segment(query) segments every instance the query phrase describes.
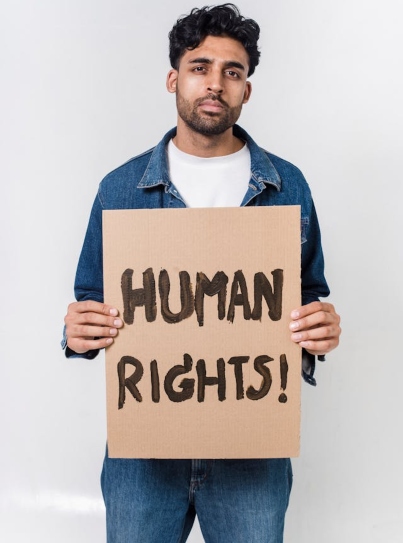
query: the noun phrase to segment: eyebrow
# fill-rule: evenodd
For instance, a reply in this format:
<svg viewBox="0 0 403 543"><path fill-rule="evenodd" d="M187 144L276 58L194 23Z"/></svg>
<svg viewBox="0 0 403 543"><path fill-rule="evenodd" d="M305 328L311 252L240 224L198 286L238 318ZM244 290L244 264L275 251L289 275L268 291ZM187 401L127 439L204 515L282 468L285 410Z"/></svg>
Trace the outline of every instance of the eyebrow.
<svg viewBox="0 0 403 543"><path fill-rule="evenodd" d="M241 63L237 61L231 60L232 61L227 61L224 63L224 67L227 68L237 68L243 71L245 71L245 66ZM209 58L203 57L197 57L199 58L192 59L187 62L190 64L212 64L213 60Z"/></svg>

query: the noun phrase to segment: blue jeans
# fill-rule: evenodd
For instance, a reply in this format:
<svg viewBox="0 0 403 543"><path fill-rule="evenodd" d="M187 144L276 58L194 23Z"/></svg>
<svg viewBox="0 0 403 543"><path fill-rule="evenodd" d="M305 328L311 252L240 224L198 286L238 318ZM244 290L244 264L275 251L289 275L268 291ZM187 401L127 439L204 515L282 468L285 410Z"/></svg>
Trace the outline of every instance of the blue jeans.
<svg viewBox="0 0 403 543"><path fill-rule="evenodd" d="M206 543L279 543L283 542L284 520L292 484L292 472L290 459L244 460L167 460L111 459L106 455L101 478L102 488L106 509L107 543L184 543L190 533L196 513Z"/></svg>

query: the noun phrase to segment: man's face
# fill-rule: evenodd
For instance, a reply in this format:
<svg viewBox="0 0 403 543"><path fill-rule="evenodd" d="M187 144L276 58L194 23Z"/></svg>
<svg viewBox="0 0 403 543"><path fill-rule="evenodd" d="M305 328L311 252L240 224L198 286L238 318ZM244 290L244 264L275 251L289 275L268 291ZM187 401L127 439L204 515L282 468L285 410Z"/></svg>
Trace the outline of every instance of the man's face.
<svg viewBox="0 0 403 543"><path fill-rule="evenodd" d="M208 36L195 50L186 51L180 61L179 69L169 71L167 81L167 87L170 92L176 93L176 99L178 115L178 124L182 122L190 129L202 135L216 135L221 134L233 126L239 118L242 109L242 105L248 101L251 91L251 84L246 80L249 67L249 59L246 51L241 43L229 37L220 37Z"/></svg>

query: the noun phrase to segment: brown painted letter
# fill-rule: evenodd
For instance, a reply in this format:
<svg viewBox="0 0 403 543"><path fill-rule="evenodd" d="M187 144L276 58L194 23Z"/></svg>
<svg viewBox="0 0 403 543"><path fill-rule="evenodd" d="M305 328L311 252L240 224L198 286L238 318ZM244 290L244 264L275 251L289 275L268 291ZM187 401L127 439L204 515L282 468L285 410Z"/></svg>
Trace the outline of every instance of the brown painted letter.
<svg viewBox="0 0 403 543"><path fill-rule="evenodd" d="M159 378L158 365L156 360L152 360L150 364L151 379L152 395L152 401L155 403L159 403L160 399L160 382Z"/></svg>
<svg viewBox="0 0 403 543"><path fill-rule="evenodd" d="M263 377L260 389L256 390L255 388L251 386L247 389L246 394L249 399L254 400L258 400L262 398L267 395L271 387L272 383L272 378L271 374L270 369L264 365L274 359L266 355L262 355L255 358L254 363L254 370L258 373Z"/></svg>
<svg viewBox="0 0 403 543"><path fill-rule="evenodd" d="M198 272L196 278L195 307L199 326L203 326L204 322L204 295L213 296L218 294L218 317L221 321L225 316L225 308L228 278L224 272L220 271L216 273L211 282L203 272Z"/></svg>
<svg viewBox="0 0 403 543"><path fill-rule="evenodd" d="M143 288L133 289L132 286L133 269L127 269L123 272L121 280L121 286L124 310L123 317L126 324L133 324L134 320L134 312L136 307L145 306L145 314L148 322L153 322L156 318L157 311L156 304L156 289L154 276L152 268L148 268L143 274Z"/></svg>
<svg viewBox="0 0 403 543"><path fill-rule="evenodd" d="M218 397L219 401L224 401L226 398L225 363L223 359L221 358L217 360L217 376L211 377L206 377L206 362L202 359L198 360L196 367L198 378L198 402L204 402L205 396L205 387L210 385L218 385Z"/></svg>
<svg viewBox="0 0 403 543"><path fill-rule="evenodd" d="M172 313L169 308L169 302L170 282L168 272L165 270L161 270L159 277L159 290L161 301L161 313L164 320L168 323L178 323L191 316L194 310L194 299L189 275L187 271L182 271L179 273L180 281L180 289L181 311L177 313Z"/></svg>
<svg viewBox="0 0 403 543"><path fill-rule="evenodd" d="M249 302L248 297L248 291L246 281L241 269L235 272L231 290L231 297L229 306L228 311L227 318L231 323L234 320L235 308L236 305L243 306L243 313L245 321L251 319L251 311ZM238 288L240 289L240 293L238 295Z"/></svg>
<svg viewBox="0 0 403 543"><path fill-rule="evenodd" d="M271 320L276 321L280 320L282 315L282 302L283 280L283 270L277 269L271 272L273 276L273 288L264 273L260 272L256 273L254 277L254 308L252 314L252 320L261 320L262 312L262 297L264 297L269 309L268 313Z"/></svg>
<svg viewBox="0 0 403 543"><path fill-rule="evenodd" d="M248 356L234 356L236 357L231 357L228 363L234 365L234 371L236 382L236 399L239 400L244 398L243 372L242 364L247 363L250 357Z"/></svg>
<svg viewBox="0 0 403 543"><path fill-rule="evenodd" d="M177 376L191 372L193 361L189 354L184 354L184 365L177 365L170 369L166 375L164 382L164 388L167 395L171 401L178 403L189 399L193 396L195 385L195 380L186 378L182 380L178 387L182 389L181 393L173 389L173 382Z"/></svg>
<svg viewBox="0 0 403 543"><path fill-rule="evenodd" d="M118 409L122 409L125 402L125 388L126 386L133 396L138 402L142 402L142 397L136 385L141 380L144 371L141 362L133 357L129 356L123 356L119 362L117 368L118 372L119 384L119 392ZM125 368L127 364L129 364L135 367L135 371L129 378L125 378Z"/></svg>

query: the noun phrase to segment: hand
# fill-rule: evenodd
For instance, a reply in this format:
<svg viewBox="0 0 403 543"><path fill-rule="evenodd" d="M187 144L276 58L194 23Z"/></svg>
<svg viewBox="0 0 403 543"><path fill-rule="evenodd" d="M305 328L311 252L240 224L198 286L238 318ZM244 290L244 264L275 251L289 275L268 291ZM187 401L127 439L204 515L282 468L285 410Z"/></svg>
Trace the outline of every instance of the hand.
<svg viewBox="0 0 403 543"><path fill-rule="evenodd" d="M312 354L317 355L323 355L329 352L338 346L341 332L339 315L335 311L333 304L316 301L292 311L291 316L292 321L289 327L292 332L291 339Z"/></svg>
<svg viewBox="0 0 403 543"><path fill-rule="evenodd" d="M70 349L77 353L83 353L95 349L100 349L110 345L118 333L118 329L123 326L123 322L118 316L118 310L109 305L89 300L88 301L76 302L69 305L67 314L64 320L66 327L67 344Z"/></svg>

